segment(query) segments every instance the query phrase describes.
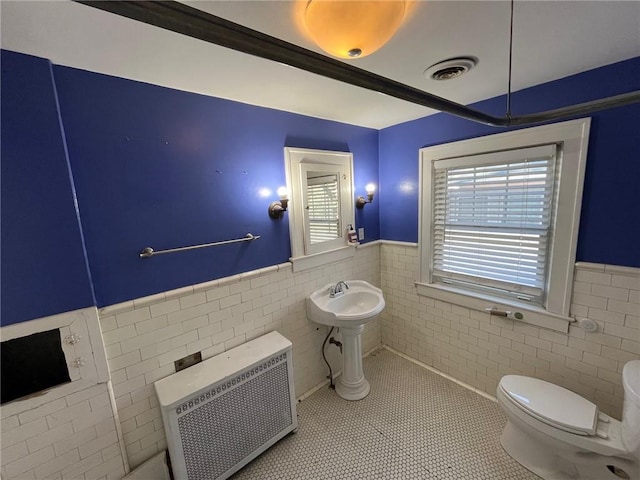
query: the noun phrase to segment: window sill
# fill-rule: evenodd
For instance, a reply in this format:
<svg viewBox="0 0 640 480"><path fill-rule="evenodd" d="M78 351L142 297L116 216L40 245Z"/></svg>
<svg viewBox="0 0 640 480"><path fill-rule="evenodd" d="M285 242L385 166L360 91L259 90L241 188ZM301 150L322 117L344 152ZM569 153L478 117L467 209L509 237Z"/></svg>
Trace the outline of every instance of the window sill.
<svg viewBox="0 0 640 480"><path fill-rule="evenodd" d="M328 251L304 256L290 258L293 272L298 272L321 266L330 263L350 258L356 255L356 247L351 245Z"/></svg>
<svg viewBox="0 0 640 480"><path fill-rule="evenodd" d="M522 313L523 319L515 319L513 314L505 318L561 332L568 333L568 329L571 318L549 312L539 307L488 295L466 291L453 287L415 282L417 294L462 306L467 308L484 312L488 308L494 307L499 310L505 310Z"/></svg>

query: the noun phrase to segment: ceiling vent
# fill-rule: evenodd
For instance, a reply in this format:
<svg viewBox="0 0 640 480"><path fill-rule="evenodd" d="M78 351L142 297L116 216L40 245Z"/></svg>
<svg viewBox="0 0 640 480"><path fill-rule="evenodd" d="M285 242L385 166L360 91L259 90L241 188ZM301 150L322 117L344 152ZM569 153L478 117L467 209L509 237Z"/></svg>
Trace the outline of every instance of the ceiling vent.
<svg viewBox="0 0 640 480"><path fill-rule="evenodd" d="M433 65L425 70L424 74L427 78L439 81L450 80L461 76L469 71L477 64L478 60L474 57L460 57L446 60Z"/></svg>

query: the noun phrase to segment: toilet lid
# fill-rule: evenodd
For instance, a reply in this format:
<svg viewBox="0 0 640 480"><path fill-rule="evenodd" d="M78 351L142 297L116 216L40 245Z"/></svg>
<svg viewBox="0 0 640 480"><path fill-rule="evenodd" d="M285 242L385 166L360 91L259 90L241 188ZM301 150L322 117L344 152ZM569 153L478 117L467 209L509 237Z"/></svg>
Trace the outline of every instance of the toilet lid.
<svg viewBox="0 0 640 480"><path fill-rule="evenodd" d="M518 375L507 375L500 380L500 388L516 405L534 417L546 423L563 430L580 435L595 435L598 416L598 407L584 398L564 388L542 380Z"/></svg>

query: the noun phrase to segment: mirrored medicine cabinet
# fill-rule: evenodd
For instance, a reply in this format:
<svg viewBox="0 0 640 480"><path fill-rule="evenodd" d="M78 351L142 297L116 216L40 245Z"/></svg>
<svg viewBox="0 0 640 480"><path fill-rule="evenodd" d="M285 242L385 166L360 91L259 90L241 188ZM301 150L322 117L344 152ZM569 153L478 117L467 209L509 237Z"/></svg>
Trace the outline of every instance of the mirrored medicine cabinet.
<svg viewBox="0 0 640 480"><path fill-rule="evenodd" d="M285 168L290 195L289 208L289 222L293 267L295 272L353 256L355 249L347 244L347 227L354 224L353 185L353 155L348 152L339 152L286 147L285 152Z"/></svg>

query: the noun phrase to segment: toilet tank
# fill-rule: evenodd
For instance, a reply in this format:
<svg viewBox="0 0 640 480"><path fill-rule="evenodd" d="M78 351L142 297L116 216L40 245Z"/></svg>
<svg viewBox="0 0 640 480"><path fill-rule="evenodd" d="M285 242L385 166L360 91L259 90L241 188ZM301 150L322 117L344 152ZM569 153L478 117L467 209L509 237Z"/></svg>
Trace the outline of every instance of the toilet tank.
<svg viewBox="0 0 640 480"><path fill-rule="evenodd" d="M626 448L640 459L640 360L633 360L626 363L623 369L622 379L623 379L624 397L622 426L622 432L623 442Z"/></svg>

